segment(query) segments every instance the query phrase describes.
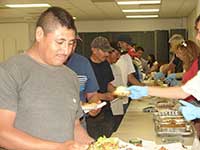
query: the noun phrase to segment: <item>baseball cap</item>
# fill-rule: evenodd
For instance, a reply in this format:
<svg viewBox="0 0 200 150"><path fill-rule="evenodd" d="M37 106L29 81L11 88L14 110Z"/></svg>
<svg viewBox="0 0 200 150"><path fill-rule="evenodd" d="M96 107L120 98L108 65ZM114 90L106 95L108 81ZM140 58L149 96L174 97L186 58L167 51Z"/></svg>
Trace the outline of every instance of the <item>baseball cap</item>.
<svg viewBox="0 0 200 150"><path fill-rule="evenodd" d="M94 39L93 40L91 44L91 48L98 48L102 50L103 51L108 52L113 50L113 48L111 47L109 42L107 38L100 36L99 36Z"/></svg>
<svg viewBox="0 0 200 150"><path fill-rule="evenodd" d="M134 43L132 41L131 37L128 35L121 35L118 37L118 41L122 41L128 43L126 44L133 45Z"/></svg>
<svg viewBox="0 0 200 150"><path fill-rule="evenodd" d="M121 54L121 50L120 47L119 47L117 42L115 41L114 41L110 43L111 47L115 50L119 51Z"/></svg>

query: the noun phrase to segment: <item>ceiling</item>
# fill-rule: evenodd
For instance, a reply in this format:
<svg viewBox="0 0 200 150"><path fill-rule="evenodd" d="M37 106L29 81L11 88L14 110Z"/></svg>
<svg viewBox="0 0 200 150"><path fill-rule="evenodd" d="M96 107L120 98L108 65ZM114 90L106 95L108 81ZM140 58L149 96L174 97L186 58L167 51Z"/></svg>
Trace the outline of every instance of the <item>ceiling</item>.
<svg viewBox="0 0 200 150"><path fill-rule="evenodd" d="M117 1L119 1L119 0L0 0L0 22L4 22L33 21L37 18L42 11L46 9L47 8L8 8L4 6L5 4L18 3L47 3L53 6L59 6L64 8L70 12L73 16L76 16L77 20L77 21L90 20L107 20L124 19L128 19L124 16L128 15L132 15L134 13L123 13L121 9L139 8L158 8L161 10L157 13L159 14L159 18L170 18L185 17L189 15L196 6L197 4L197 0L161 0L161 4L157 5L131 5L133 6L121 5L122 6L117 5ZM157 14L155 13L150 13L153 14ZM125 0L121 0L120 1L124 1Z"/></svg>

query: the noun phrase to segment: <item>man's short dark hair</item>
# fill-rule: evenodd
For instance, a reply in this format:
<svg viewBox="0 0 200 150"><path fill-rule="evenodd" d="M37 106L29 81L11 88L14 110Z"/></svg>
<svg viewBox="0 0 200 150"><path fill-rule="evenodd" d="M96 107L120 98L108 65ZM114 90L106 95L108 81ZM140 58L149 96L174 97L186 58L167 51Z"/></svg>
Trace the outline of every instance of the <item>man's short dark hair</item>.
<svg viewBox="0 0 200 150"><path fill-rule="evenodd" d="M57 25L61 25L62 27L66 27L67 29L71 29L75 31L76 33L76 29L73 17L72 18L71 14L64 9L59 7L51 7L49 8L41 14L37 22L36 27L42 27L42 30L43 28L45 34L52 32L59 26Z"/></svg>
<svg viewBox="0 0 200 150"><path fill-rule="evenodd" d="M139 46L137 46L135 50L136 50L136 52L140 50L144 52L144 51L143 47Z"/></svg>

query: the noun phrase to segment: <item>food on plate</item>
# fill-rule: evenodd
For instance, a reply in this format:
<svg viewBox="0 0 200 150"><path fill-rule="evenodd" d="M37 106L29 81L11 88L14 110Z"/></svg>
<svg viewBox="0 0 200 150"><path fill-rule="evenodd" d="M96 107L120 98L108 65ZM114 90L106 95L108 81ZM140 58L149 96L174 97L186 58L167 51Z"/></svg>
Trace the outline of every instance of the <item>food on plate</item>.
<svg viewBox="0 0 200 150"><path fill-rule="evenodd" d="M169 123L165 124L161 124L160 127L163 128L185 128L186 126L186 124L182 123L181 124L173 123Z"/></svg>
<svg viewBox="0 0 200 150"><path fill-rule="evenodd" d="M85 109L92 109L96 108L98 104L96 103L84 103L83 105L82 103L82 108Z"/></svg>
<svg viewBox="0 0 200 150"><path fill-rule="evenodd" d="M160 150L169 150L167 149L166 148L162 146L162 147L158 149Z"/></svg>
<svg viewBox="0 0 200 150"><path fill-rule="evenodd" d="M114 95L119 96L128 96L132 93L131 92L127 90L127 88L123 86L118 86L120 87L117 87L115 91L113 93Z"/></svg>
<svg viewBox="0 0 200 150"><path fill-rule="evenodd" d="M167 101L164 100L162 101L157 102L156 107L158 110L165 109L163 110L168 109L174 109L172 108L176 105L172 102L170 101L165 100Z"/></svg>
<svg viewBox="0 0 200 150"><path fill-rule="evenodd" d="M137 138L136 138L129 140L129 143L133 144L133 145L142 147L142 140Z"/></svg>
<svg viewBox="0 0 200 150"><path fill-rule="evenodd" d="M119 150L119 139L115 137L106 138L105 136L103 137L99 137L96 142L90 145L88 149L89 150Z"/></svg>

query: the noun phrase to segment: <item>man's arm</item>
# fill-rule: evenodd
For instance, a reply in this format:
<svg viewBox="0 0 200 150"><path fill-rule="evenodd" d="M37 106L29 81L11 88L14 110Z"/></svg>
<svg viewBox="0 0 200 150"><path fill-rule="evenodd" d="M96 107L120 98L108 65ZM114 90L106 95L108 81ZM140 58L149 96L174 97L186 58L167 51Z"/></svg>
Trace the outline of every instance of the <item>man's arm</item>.
<svg viewBox="0 0 200 150"><path fill-rule="evenodd" d="M89 92L91 93L86 93L86 98L87 98L89 103L101 103L101 101L99 97L97 92ZM95 116L100 113L101 109L99 108L100 109L91 110L89 113L90 116Z"/></svg>
<svg viewBox="0 0 200 150"><path fill-rule="evenodd" d="M185 92L184 91L182 87L171 87L165 88L150 86L131 86L127 88L127 90L131 91L131 94L128 96L133 99L138 99L144 96L153 96L169 98L178 99L183 99L191 95Z"/></svg>
<svg viewBox="0 0 200 150"><path fill-rule="evenodd" d="M163 97L170 98L183 99L191 95L183 91L183 89L179 86L180 87L176 86L178 87L170 87L166 88L154 87L152 86L151 88L149 85L148 90L148 95L153 96Z"/></svg>
<svg viewBox="0 0 200 150"><path fill-rule="evenodd" d="M94 92L87 93L85 94L87 99L88 99L89 102L98 102L100 100L98 96L98 93L96 91Z"/></svg>
<svg viewBox="0 0 200 150"><path fill-rule="evenodd" d="M143 86L145 84L140 83L134 76L131 72L128 76L128 81L133 85L138 85Z"/></svg>
<svg viewBox="0 0 200 150"><path fill-rule="evenodd" d="M173 70L176 66L174 63L175 59L175 55L174 54L168 65L162 70L163 74L167 74L169 70Z"/></svg>
<svg viewBox="0 0 200 150"><path fill-rule="evenodd" d="M40 139L27 134L15 128L14 127L14 122L16 117L16 113L11 111L7 110L0 109L0 147L2 147L7 149L20 150L18 149L35 150L39 150L43 149L48 150L58 150L56 149L63 150L71 150L81 148L81 146L79 146L79 144L73 141L68 141L64 143L60 143L54 142L49 141ZM86 149L85 146L84 149Z"/></svg>
<svg viewBox="0 0 200 150"><path fill-rule="evenodd" d="M75 122L74 137L75 141L82 144L89 144L93 142L95 140L91 138L86 131L81 125L79 120L78 118Z"/></svg>
<svg viewBox="0 0 200 150"><path fill-rule="evenodd" d="M109 84L108 82L108 87L107 88L108 92L109 92L113 93L111 92L115 91L116 87L110 82Z"/></svg>

